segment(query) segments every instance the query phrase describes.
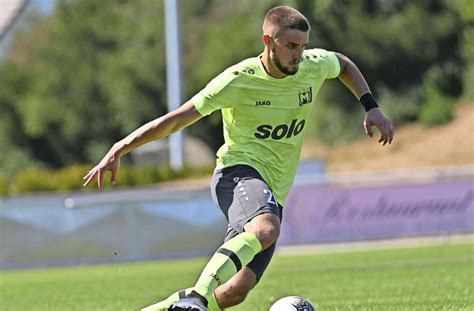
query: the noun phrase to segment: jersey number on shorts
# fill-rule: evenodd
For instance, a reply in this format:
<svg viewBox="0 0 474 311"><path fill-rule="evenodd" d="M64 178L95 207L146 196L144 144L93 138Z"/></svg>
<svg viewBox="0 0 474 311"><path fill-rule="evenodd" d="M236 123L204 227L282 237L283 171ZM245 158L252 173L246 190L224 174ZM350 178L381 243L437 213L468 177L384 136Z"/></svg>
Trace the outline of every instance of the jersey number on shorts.
<svg viewBox="0 0 474 311"><path fill-rule="evenodd" d="M277 205L276 200L273 194L270 190L266 189L263 189L263 192L268 195L267 202L267 203L271 203L272 204Z"/></svg>

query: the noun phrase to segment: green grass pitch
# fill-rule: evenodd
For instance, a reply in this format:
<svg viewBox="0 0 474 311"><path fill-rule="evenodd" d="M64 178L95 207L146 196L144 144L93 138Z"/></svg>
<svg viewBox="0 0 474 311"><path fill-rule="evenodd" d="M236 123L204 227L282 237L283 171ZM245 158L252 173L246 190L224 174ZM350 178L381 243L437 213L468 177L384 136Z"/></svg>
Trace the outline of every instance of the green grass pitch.
<svg viewBox="0 0 474 311"><path fill-rule="evenodd" d="M474 243L464 243L408 248L337 253L276 256L262 280L242 305L230 309L238 311L265 311L278 298L288 295L300 295L308 298L315 303L320 311L329 310L474 310ZM140 263L121 263L104 266L86 266L37 270L9 271L0 273L0 309L4 311L13 310L82 310L136 310L178 289L188 287L195 281L206 259L196 259Z"/></svg>

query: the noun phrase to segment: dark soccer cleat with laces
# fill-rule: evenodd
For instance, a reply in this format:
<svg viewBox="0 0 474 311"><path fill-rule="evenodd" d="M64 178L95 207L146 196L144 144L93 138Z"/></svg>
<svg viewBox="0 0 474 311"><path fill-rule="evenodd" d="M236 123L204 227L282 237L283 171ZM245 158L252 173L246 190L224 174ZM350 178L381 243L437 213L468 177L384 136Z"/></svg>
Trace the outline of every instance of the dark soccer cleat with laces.
<svg viewBox="0 0 474 311"><path fill-rule="evenodd" d="M198 293L197 292L193 290L190 294L174 303L170 306L169 311L208 311L207 305L208 303L206 299Z"/></svg>
<svg viewBox="0 0 474 311"><path fill-rule="evenodd" d="M201 299L193 297L186 297L172 304L168 310L171 311L208 311L208 309L205 305L201 300Z"/></svg>

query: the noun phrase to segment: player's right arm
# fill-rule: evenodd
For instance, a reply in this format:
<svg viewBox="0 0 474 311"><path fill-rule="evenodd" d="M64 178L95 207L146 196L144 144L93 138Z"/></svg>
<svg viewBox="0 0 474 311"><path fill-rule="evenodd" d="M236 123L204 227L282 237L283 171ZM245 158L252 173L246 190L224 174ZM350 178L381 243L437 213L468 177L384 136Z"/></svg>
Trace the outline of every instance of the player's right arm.
<svg viewBox="0 0 474 311"><path fill-rule="evenodd" d="M83 177L85 187L93 180L97 178L97 182L99 189L103 189L103 182L105 171L111 171L112 174L111 179L113 185L117 178L120 165L120 157L146 143L163 138L186 127L200 119L202 116L196 109L192 102L188 101L179 108L140 127L123 139L113 145L113 146L100 162Z"/></svg>

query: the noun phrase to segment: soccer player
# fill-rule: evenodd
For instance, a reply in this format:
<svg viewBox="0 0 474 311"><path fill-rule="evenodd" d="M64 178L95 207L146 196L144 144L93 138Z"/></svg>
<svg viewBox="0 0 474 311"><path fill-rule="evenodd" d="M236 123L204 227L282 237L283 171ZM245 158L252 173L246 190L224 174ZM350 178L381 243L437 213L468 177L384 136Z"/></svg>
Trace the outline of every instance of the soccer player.
<svg viewBox="0 0 474 311"><path fill-rule="evenodd" d="M110 170L112 184L117 180L121 156L148 142L165 137L193 123L216 110L222 110L225 143L217 153L217 165L212 179L211 190L212 198L229 222L225 242L211 258L194 286L188 289L176 292L163 301L148 307L144 310L220 310L243 302L248 293L260 280L272 257L279 234L283 208L297 169L304 134L307 128L308 117L315 102L316 95L325 80L338 77L359 100L365 109L364 127L367 134L373 136L372 125L379 129L381 135L378 142L384 145L393 141L394 127L379 108L364 78L354 63L342 54L321 49L304 50L308 43L310 26L307 20L298 10L285 6L279 6L268 11L263 22L263 37L264 50L261 55L247 59L227 69L210 82L205 88L179 108L142 126L114 145L97 166L91 169L84 179L85 186L97 178L98 188L103 189L104 173Z"/></svg>

